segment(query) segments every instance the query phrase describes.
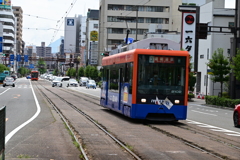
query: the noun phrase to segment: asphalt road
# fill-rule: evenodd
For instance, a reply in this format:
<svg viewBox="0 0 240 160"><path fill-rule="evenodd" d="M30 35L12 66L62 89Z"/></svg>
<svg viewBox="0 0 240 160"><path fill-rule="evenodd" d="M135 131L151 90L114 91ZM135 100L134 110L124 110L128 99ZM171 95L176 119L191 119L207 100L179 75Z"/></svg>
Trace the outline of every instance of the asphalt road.
<svg viewBox="0 0 240 160"><path fill-rule="evenodd" d="M207 127L210 129L215 129L215 130L220 132L224 132L229 135L232 134L232 136L239 136L240 138L240 128L238 128L234 127L233 122L233 109L220 108L216 106L216 107L206 105L205 100L201 99L194 98L192 102L188 102L188 106L187 123L191 123L195 124L200 127ZM96 97L100 97L100 88L94 89L87 89L84 87L71 87L70 89L78 91L78 92L87 93Z"/></svg>
<svg viewBox="0 0 240 160"><path fill-rule="evenodd" d="M73 144L71 137L68 132L59 116L48 104L39 93L34 91L31 81L25 78L20 78L16 80L16 87L3 87L0 84L0 101L2 106L6 106L6 122L5 145L5 159L11 160L19 158L28 158L42 160L56 159L67 160L74 160L79 159L80 152Z"/></svg>

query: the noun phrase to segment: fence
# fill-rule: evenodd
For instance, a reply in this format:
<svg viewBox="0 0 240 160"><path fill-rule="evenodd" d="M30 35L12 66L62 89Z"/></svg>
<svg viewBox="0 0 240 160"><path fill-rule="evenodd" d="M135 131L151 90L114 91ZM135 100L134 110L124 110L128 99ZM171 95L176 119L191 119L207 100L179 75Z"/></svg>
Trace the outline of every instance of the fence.
<svg viewBox="0 0 240 160"><path fill-rule="evenodd" d="M5 158L5 154L4 156L5 150L5 130L6 114L6 106L5 106L1 108L0 109L0 159L4 160Z"/></svg>

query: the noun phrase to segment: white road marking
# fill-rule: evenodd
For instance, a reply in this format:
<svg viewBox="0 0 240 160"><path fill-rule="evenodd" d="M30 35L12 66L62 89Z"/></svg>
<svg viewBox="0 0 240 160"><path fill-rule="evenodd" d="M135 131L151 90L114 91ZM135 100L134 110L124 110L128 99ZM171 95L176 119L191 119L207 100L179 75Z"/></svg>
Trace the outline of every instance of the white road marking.
<svg viewBox="0 0 240 160"><path fill-rule="evenodd" d="M195 112L208 115L215 116L216 116L218 115L206 113L197 111L196 110L192 110L190 111Z"/></svg>
<svg viewBox="0 0 240 160"><path fill-rule="evenodd" d="M232 136L240 136L240 132L237 132L222 128L206 124L194 121L187 119L187 123L195 124L200 127L210 128L210 130L218 132L222 132L227 135Z"/></svg>
<svg viewBox="0 0 240 160"><path fill-rule="evenodd" d="M8 134L5 138L5 144L7 144L7 143L11 138L14 134L15 134L21 129L32 121L40 114L41 110L41 108L38 101L34 91L32 87L31 81L30 80L30 84L34 98L36 106L37 106L37 110L35 114L28 120L16 128Z"/></svg>
<svg viewBox="0 0 240 160"><path fill-rule="evenodd" d="M1 95L8 91L10 88L7 89L1 93L0 94Z"/></svg>

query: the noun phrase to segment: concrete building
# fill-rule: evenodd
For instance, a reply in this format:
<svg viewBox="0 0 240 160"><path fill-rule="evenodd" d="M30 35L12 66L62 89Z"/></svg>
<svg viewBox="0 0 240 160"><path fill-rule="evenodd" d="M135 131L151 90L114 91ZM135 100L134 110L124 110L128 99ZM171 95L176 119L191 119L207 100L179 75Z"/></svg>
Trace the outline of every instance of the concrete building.
<svg viewBox="0 0 240 160"><path fill-rule="evenodd" d="M182 0L150 0L152 1L144 0L145 1L134 0L128 1L130 0L100 0L99 15L99 49L98 47L99 54L105 51L109 51L115 48L115 46L124 43L124 38L126 38L128 27L130 30L129 37L134 38L135 41L142 40L145 32L148 32L149 24L158 24L160 32L175 31L181 32L181 14L178 10L178 6L182 4ZM101 65L101 61L102 57L99 55L99 65Z"/></svg>
<svg viewBox="0 0 240 160"><path fill-rule="evenodd" d="M23 55L23 49L24 47L22 37L22 32L23 16L23 11L21 7L19 6L12 6L13 12L16 18L16 23L17 21L16 26L17 26L16 29L16 53L22 55Z"/></svg>
<svg viewBox="0 0 240 160"><path fill-rule="evenodd" d="M86 25L86 51L87 55L86 59L88 59L88 64L91 65L98 65L98 54L99 56L98 47L98 41L99 23L99 10L93 10L89 9L87 14Z"/></svg>
<svg viewBox="0 0 240 160"><path fill-rule="evenodd" d="M77 15L74 17L65 17L64 37L64 51L66 60L66 64L69 64L75 62L76 69L77 68L81 67L79 66L83 66L86 64L85 60L86 60L84 55L85 53L85 49L86 21L86 17L81 15Z"/></svg>
<svg viewBox="0 0 240 160"><path fill-rule="evenodd" d="M230 55L228 51L230 50L231 44L230 40L233 35L234 34L228 33L219 33L209 32L206 40L199 40L198 70L197 75L197 82L196 91L203 94L216 95L220 92L220 83L215 83L210 79L211 75L209 75L210 72L208 66L207 68L207 64L212 57L213 53L219 48L223 48L225 57L230 57ZM235 11L230 9L225 9L224 6L224 0L220 0L216 1L212 1L201 6L200 9L200 23L208 23L208 26L216 26L229 27L234 21L234 19ZM228 29L223 29L223 31L231 31ZM219 31L219 29L218 29L214 29L212 30Z"/></svg>
<svg viewBox="0 0 240 160"><path fill-rule="evenodd" d="M0 42L2 46L2 52L0 55L1 60L3 56L4 59L2 63L11 68L11 71L15 72L16 70L16 63L14 63L14 61L9 62L9 56L10 54L14 54L16 57L16 53L14 52L16 49L16 45L15 39L16 33L15 28L16 24L15 17L12 10L11 3L4 4L4 1L0 6L0 21L2 24L3 35L1 39L0 37Z"/></svg>
<svg viewBox="0 0 240 160"><path fill-rule="evenodd" d="M41 42L41 46L36 46L36 52L38 57L40 58L45 57L43 58L48 58L46 57L51 58L52 56L52 54L51 47L47 47L45 46L45 42ZM53 68L50 66L54 65L55 62L50 61L46 61L47 67L48 69Z"/></svg>

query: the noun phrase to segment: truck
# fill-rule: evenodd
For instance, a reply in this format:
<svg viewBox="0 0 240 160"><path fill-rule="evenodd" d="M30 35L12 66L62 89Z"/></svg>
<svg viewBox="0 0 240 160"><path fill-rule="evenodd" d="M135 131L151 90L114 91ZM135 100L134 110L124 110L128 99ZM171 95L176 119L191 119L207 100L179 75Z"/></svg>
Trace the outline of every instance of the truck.
<svg viewBox="0 0 240 160"><path fill-rule="evenodd" d="M6 70L5 70L1 73L0 74L0 82L1 84L4 80L6 76L10 76L10 71Z"/></svg>

